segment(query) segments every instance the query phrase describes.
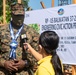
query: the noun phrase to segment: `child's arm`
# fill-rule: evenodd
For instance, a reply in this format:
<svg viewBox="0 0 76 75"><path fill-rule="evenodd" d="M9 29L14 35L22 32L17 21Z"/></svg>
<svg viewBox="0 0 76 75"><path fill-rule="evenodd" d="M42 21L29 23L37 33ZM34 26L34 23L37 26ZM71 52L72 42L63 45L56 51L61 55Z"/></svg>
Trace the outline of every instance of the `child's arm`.
<svg viewBox="0 0 76 75"><path fill-rule="evenodd" d="M34 51L34 47L33 49L32 46L28 43L24 43L24 49L28 48L27 51L31 53L38 61L41 59L42 59L42 55L35 50Z"/></svg>

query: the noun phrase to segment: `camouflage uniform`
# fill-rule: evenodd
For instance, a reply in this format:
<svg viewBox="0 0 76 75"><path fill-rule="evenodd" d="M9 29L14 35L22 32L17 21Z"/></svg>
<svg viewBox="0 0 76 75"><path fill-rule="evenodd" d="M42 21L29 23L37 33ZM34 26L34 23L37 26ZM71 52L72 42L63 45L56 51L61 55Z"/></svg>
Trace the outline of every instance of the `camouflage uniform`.
<svg viewBox="0 0 76 75"><path fill-rule="evenodd" d="M9 74L14 75L16 75L14 74L19 75L28 75L28 72L30 72L30 67L32 70L32 65L34 65L35 59L31 56L33 55L28 54L27 56L27 53L25 51L25 49L24 51L22 45L22 41L19 36L17 40L18 42L18 48L16 50L16 59L21 59L25 61L27 59L29 59L31 61L31 65L27 68L25 67L21 72L20 70L16 73L12 74L7 71L7 70L2 67L0 67L0 75L11 75ZM5 60L9 60L10 49L10 45L9 47L11 40L11 39L9 27L8 25L4 25L6 26L2 26L0 29L0 38L1 36L0 40L1 38L0 42L1 40L0 44L2 48L0 50L0 61L1 65L5 66L3 65L5 64L1 64L5 62ZM24 9L22 4L17 4L19 3L11 5L11 15L12 19L11 23L12 21L12 26L16 28L13 28L14 33L16 33L17 32L19 28L17 27L20 27L22 25L24 18ZM37 51L36 47L37 48L38 39L39 35L39 34L35 32L37 31L33 31L35 30L31 28L25 25L24 24L24 29L20 32L23 34L25 34L26 32L27 38L27 42L30 43Z"/></svg>
<svg viewBox="0 0 76 75"><path fill-rule="evenodd" d="M9 47L11 40L9 26L7 25L0 27L0 37L1 41L0 45L1 43L0 56L0 62L4 62L4 60L9 60L9 57L10 47ZM39 35L34 29L26 25L24 25L24 29L21 31L24 31L26 34L27 38L27 42L31 44L32 46L33 47L37 50L38 39ZM21 59L25 60L26 58L26 52L25 52L22 50L20 37L19 36L17 40L18 42L18 46L16 50L16 57L17 59ZM17 75L29 75L27 70L29 70L29 68L24 68L24 70L20 71L17 73L16 74ZM8 71L5 69L1 67L0 68L0 75L10 75ZM36 61L32 55L28 54L27 57L31 62L31 64L35 65L37 63L33 63ZM14 28L14 33L17 32L16 28L15 30ZM26 71L25 72L25 70L26 70ZM14 75L15 75L15 74L14 74Z"/></svg>

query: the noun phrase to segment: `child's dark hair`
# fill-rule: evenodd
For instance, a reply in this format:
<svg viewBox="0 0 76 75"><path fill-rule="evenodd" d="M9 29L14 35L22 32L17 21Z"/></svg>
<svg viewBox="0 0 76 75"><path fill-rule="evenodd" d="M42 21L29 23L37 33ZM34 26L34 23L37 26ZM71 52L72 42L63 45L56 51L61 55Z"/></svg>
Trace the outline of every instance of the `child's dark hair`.
<svg viewBox="0 0 76 75"><path fill-rule="evenodd" d="M52 59L51 62L53 66L55 73L55 75L63 75L61 62L57 54L56 55L56 50L58 46L59 42L59 36L53 31L46 31L42 33L39 39L39 43L45 50L47 54L51 54L52 55Z"/></svg>

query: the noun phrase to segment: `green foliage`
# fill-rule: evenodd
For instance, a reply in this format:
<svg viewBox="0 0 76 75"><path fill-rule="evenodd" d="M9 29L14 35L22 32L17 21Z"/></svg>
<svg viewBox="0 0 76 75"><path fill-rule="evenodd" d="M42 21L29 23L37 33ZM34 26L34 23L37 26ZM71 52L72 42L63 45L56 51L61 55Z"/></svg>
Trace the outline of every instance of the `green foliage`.
<svg viewBox="0 0 76 75"><path fill-rule="evenodd" d="M10 21L11 15L10 16L11 12L9 6L10 5L6 5L6 22L8 23Z"/></svg>
<svg viewBox="0 0 76 75"><path fill-rule="evenodd" d="M11 14L10 5L13 3L17 3L17 0L6 0L6 22L9 23L11 17L10 12ZM0 11L1 9L0 14L0 22L3 22L3 0L0 0ZM21 0L23 4L26 9L28 8L28 4L29 0Z"/></svg>
<svg viewBox="0 0 76 75"><path fill-rule="evenodd" d="M0 16L0 21L2 24L3 20L3 16Z"/></svg>
<svg viewBox="0 0 76 75"><path fill-rule="evenodd" d="M0 0L0 22L3 22L3 15L2 17L3 11L2 12L3 9L3 0Z"/></svg>
<svg viewBox="0 0 76 75"><path fill-rule="evenodd" d="M30 24L28 25L37 31L36 32L40 33L39 32L40 28L39 24Z"/></svg>
<svg viewBox="0 0 76 75"><path fill-rule="evenodd" d="M22 2L25 8L28 8L28 4L29 0L22 0Z"/></svg>
<svg viewBox="0 0 76 75"><path fill-rule="evenodd" d="M0 15L1 17L3 10L2 12L3 8L3 0L0 0L0 8L1 12L0 10Z"/></svg>

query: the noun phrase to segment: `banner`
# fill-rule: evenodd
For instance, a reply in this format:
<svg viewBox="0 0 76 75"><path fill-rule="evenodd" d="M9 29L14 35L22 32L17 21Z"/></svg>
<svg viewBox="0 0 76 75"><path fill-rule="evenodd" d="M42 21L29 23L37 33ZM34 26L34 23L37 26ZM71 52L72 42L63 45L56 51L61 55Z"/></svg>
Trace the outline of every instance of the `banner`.
<svg viewBox="0 0 76 75"><path fill-rule="evenodd" d="M31 11L29 11L25 12L25 16L24 23L31 26L31 24L33 28L34 26L38 32L41 33L44 31L48 30L57 31L55 32L59 35L60 39L59 46L57 50L57 52L63 63L64 64L71 64L76 65L76 56L75 58L76 52L76 4L71 4L73 5L69 5L63 6L55 7L44 9L37 10Z"/></svg>

